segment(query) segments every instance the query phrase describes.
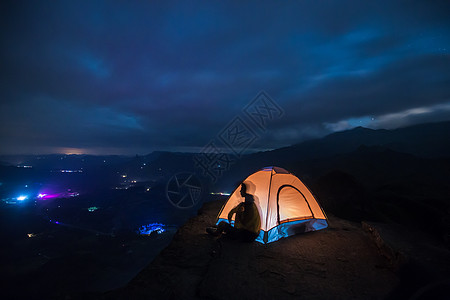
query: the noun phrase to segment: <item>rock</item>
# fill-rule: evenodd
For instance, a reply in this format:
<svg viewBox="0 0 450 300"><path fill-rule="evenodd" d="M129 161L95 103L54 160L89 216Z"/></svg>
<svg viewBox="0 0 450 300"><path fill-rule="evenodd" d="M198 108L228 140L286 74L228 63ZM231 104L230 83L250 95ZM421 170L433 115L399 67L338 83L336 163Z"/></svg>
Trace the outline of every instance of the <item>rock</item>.
<svg viewBox="0 0 450 300"><path fill-rule="evenodd" d="M389 299L410 298L419 299L418 295L438 288L443 289L450 290L450 252L448 248L437 240L420 231L396 224L387 224L371 222L362 222L362 226L369 234L380 253L388 259L392 268L395 270L400 279L400 283L390 294Z"/></svg>

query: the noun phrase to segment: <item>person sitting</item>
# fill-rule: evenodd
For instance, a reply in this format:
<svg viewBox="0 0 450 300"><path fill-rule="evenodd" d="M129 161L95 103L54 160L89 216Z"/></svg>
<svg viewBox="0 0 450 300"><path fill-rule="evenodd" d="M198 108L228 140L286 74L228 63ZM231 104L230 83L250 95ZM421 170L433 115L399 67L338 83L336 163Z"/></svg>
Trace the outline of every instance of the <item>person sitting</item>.
<svg viewBox="0 0 450 300"><path fill-rule="evenodd" d="M216 227L209 227L205 230L213 236L218 236L225 232L227 236L232 237L230 238L250 242L256 239L259 235L261 223L259 212L254 200L254 196L247 193L247 185L242 182L240 193L244 200L231 210L228 215L228 222L224 221L220 222ZM231 224L233 215L235 215L234 228Z"/></svg>

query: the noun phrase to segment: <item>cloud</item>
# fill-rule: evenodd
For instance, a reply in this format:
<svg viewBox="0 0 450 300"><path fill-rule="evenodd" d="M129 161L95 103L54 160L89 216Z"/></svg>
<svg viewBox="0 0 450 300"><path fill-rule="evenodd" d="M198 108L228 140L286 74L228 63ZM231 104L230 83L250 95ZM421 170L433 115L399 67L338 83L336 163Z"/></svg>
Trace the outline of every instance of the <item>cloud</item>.
<svg viewBox="0 0 450 300"><path fill-rule="evenodd" d="M0 132L3 141L6 148L16 145L21 145L22 151L30 144L37 143L41 146L52 147L69 147L74 148L106 145L110 142L120 142L120 139L129 138L133 136L144 136L139 120L134 117L107 107L92 106L88 108L77 103L41 97L16 102L12 104L2 104L0 114L1 123Z"/></svg>
<svg viewBox="0 0 450 300"><path fill-rule="evenodd" d="M215 136L261 90L266 90L286 112L283 118L272 123L254 147L265 149L282 146L341 129L350 128L365 118L375 116L379 126L398 126L388 118L381 123L382 117L417 108L445 105L450 97L450 22L446 13L450 6L445 2L412 2L407 5L385 1L366 3L358 1L342 1L279 3L267 1L186 4L178 1L155 3L142 1L133 3L94 1L83 3L59 3L36 1L23 6L16 2L2 3L0 39L5 46L0 49L1 117L0 142L8 145L8 152L39 149L77 148L86 151L103 151L131 153L153 149L199 149ZM398 125L432 121L436 114L430 113L402 115ZM439 110L440 119L446 119L447 110Z"/></svg>
<svg viewBox="0 0 450 300"><path fill-rule="evenodd" d="M335 123L324 123L324 126L334 132L346 130L361 126L374 129L392 129L425 122L435 121L433 122L446 121L449 119L450 109L450 102L423 107L412 108L401 111L375 116L367 116L356 119L341 120Z"/></svg>
<svg viewBox="0 0 450 300"><path fill-rule="evenodd" d="M376 117L368 126L372 128L385 128L389 129L401 127L424 122L425 121L442 121L447 120L450 113L450 102L426 107L421 107L413 108L398 112L392 113L387 114Z"/></svg>

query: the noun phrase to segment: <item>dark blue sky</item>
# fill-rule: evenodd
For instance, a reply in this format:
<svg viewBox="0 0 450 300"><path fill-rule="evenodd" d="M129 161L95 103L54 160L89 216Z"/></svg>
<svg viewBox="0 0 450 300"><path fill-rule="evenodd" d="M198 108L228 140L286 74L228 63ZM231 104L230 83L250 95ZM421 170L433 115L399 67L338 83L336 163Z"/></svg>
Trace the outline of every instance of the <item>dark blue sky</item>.
<svg viewBox="0 0 450 300"><path fill-rule="evenodd" d="M251 147L255 149L276 148L360 125L372 128L394 128L418 123L450 119L450 6L443 1L343 1L242 1L179 1L34 1L21 3L1 1L1 55L0 154L23 153L99 153L144 154L155 150L198 151L217 135L261 90L265 90L285 112L283 116L270 123Z"/></svg>

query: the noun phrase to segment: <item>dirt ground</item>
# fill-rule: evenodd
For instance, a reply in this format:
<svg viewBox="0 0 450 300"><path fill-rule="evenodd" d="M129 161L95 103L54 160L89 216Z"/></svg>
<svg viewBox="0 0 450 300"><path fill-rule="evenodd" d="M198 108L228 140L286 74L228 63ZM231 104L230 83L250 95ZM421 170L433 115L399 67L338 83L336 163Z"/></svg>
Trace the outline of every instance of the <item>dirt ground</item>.
<svg viewBox="0 0 450 300"><path fill-rule="evenodd" d="M376 225L354 223L328 215L330 227L324 230L290 237L265 245L256 242L250 243L242 243L222 237L213 237L206 234L205 228L213 223L223 201L216 201L205 204L197 216L188 221L176 234L172 242L154 261L123 288L100 295L104 299L274 299L409 299L421 299L420 285L426 286L428 282L416 283L402 273L412 264L408 260L408 254L386 244L379 243L380 235L384 235L387 229L376 232ZM448 250L439 248L442 255L438 260L444 258L442 270L449 261ZM447 274L439 273L436 279L439 283Z"/></svg>

